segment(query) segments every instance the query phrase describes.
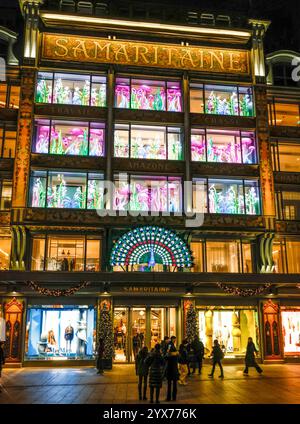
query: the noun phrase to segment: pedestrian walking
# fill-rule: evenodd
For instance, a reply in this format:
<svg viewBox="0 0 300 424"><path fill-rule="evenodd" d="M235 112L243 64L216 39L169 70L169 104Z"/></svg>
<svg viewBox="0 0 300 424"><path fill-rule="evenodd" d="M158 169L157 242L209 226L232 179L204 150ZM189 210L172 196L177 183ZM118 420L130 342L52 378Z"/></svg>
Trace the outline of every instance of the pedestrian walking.
<svg viewBox="0 0 300 424"><path fill-rule="evenodd" d="M0 342L0 379L2 375L2 368L5 363L4 346L4 342ZM0 393L1 391L2 386L0 384Z"/></svg>
<svg viewBox="0 0 300 424"><path fill-rule="evenodd" d="M215 341L214 339L214 344L211 355L210 355L213 359L213 365L211 373L207 376L212 377L213 377L216 365L218 364L221 373L219 377L223 379L224 378L224 374L222 365L221 361L222 361L224 355L217 339Z"/></svg>
<svg viewBox="0 0 300 424"><path fill-rule="evenodd" d="M156 344L153 351L147 358L145 362L149 370L149 377L150 399L150 403L154 403L153 399L154 397L154 389L155 393L156 403L159 403L160 390L162 386L162 368L164 364L164 360L161 352L161 348L160 344Z"/></svg>
<svg viewBox="0 0 300 424"><path fill-rule="evenodd" d="M178 359L179 353L175 346L176 342L176 337L172 335L165 358L167 362L166 371L166 376L168 384L167 393L167 397L166 401L171 401L171 392L172 394L172 400L176 402L177 390L177 381L179 377L178 364Z"/></svg>
<svg viewBox="0 0 300 424"><path fill-rule="evenodd" d="M179 355L178 359L179 367L179 379L178 384L183 385L187 385L186 378L188 374L188 350L187 352L188 341L185 339L179 347Z"/></svg>
<svg viewBox="0 0 300 424"><path fill-rule="evenodd" d="M193 372L192 370L193 375L195 373L196 365L198 365L198 374L201 374L202 368L203 359L204 355L204 345L201 340L200 340L198 335L197 334L191 344L191 349L192 349L194 353Z"/></svg>
<svg viewBox="0 0 300 424"><path fill-rule="evenodd" d="M136 359L137 364L136 366L138 378L138 384L139 400L147 400L146 394L147 390L148 374L149 368L146 362L146 360L148 357L148 349L145 345L140 351L137 356Z"/></svg>
<svg viewBox="0 0 300 424"><path fill-rule="evenodd" d="M258 350L256 348L252 338L250 337L249 336L247 347L245 359L245 364L244 375L247 375L248 377L248 368L253 366L260 375L263 371L259 366L256 361L255 356L258 352Z"/></svg>
<svg viewBox="0 0 300 424"><path fill-rule="evenodd" d="M103 362L104 346L104 342L103 338L99 338L99 343L97 351L97 361L96 365L98 372L97 370L97 374L103 374L104 370L103 369Z"/></svg>

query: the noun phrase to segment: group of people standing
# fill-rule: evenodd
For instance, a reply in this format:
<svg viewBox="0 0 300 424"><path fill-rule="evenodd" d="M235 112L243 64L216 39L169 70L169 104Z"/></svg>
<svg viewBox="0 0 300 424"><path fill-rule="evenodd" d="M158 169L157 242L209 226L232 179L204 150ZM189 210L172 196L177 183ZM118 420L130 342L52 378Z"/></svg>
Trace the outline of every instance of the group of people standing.
<svg viewBox="0 0 300 424"><path fill-rule="evenodd" d="M166 336L159 345L157 343L150 353L145 345L136 356L136 373L138 376L138 384L139 400L147 400L147 389L149 383L150 395L150 403L154 403L154 394L155 396L155 402L159 403L160 392L164 380L167 380L167 396L166 401L176 401L177 393L177 382L181 385L187 385L186 379L188 375L194 374L198 367L198 374L201 374L205 348L198 336L190 343L186 339L182 341L178 351L176 347L176 336L170 338ZM218 340L214 340L214 344L210 356L212 359L212 370L208 377L213 377L215 370L217 364L220 369L220 373L219 378L224 379L224 374L222 361L224 354ZM251 337L249 337L245 359L245 364L244 375L248 375L249 367L255 367L258 373L261 374L262 370L257 363L254 356L258 352Z"/></svg>

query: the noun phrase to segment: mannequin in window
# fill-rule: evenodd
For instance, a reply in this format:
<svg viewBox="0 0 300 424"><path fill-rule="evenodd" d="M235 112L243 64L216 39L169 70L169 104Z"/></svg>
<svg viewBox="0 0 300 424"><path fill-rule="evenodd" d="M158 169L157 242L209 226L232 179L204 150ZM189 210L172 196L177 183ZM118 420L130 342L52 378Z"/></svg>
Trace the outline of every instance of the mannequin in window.
<svg viewBox="0 0 300 424"><path fill-rule="evenodd" d="M48 348L52 351L54 352L57 351L57 344L55 336L53 329L52 329L48 331Z"/></svg>
<svg viewBox="0 0 300 424"><path fill-rule="evenodd" d="M64 336L66 343L66 354L71 353L71 347L72 341L74 337L74 329L71 325L71 323L72 322L68 321L68 325L65 329L65 333Z"/></svg>

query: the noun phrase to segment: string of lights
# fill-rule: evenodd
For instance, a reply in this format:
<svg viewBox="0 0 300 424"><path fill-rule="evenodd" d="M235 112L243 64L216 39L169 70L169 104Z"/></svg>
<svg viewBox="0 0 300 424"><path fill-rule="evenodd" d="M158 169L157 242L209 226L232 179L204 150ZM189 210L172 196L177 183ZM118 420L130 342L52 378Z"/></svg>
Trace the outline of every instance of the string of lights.
<svg viewBox="0 0 300 424"><path fill-rule="evenodd" d="M55 297L66 296L64 297L73 295L77 292L86 287L91 283L89 282L83 282L78 285L77 286L66 289L51 289L39 286L38 284L32 281L28 281L27 284L31 289L40 294L46 296L53 296Z"/></svg>
<svg viewBox="0 0 300 424"><path fill-rule="evenodd" d="M228 294L245 297L255 296L263 293L272 285L269 283L267 283L262 286L258 287L255 289L246 288L242 288L234 286L229 286L225 284L221 283L217 283L217 286L226 293Z"/></svg>

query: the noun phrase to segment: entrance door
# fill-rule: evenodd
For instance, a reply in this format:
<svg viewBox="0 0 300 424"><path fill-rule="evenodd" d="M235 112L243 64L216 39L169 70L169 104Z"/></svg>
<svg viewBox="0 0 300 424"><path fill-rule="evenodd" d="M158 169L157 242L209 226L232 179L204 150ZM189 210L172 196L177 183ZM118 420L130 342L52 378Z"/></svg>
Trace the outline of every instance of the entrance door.
<svg viewBox="0 0 300 424"><path fill-rule="evenodd" d="M140 308L132 308L131 311L131 361L135 361L135 358L140 349L144 346L145 342L146 332L146 310L145 306Z"/></svg>
<svg viewBox="0 0 300 424"><path fill-rule="evenodd" d="M128 347L127 349L128 341L128 308L114 308L114 321L113 325L114 329L114 340L115 358L115 362L122 362L124 363L128 361Z"/></svg>

